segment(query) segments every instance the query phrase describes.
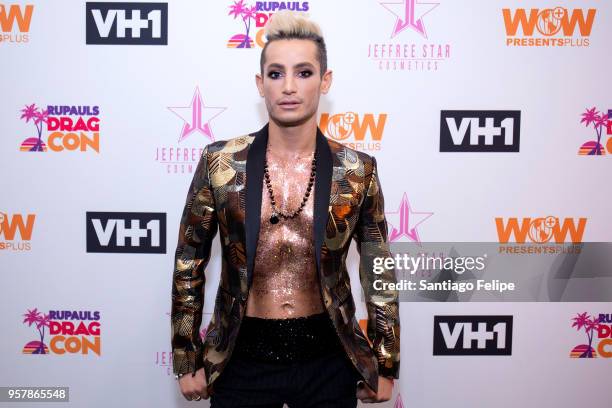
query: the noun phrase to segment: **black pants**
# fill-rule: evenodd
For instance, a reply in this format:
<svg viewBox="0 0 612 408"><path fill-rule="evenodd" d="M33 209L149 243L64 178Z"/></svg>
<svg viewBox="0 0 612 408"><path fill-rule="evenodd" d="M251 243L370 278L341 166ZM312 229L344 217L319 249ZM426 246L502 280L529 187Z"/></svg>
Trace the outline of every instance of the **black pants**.
<svg viewBox="0 0 612 408"><path fill-rule="evenodd" d="M357 404L356 393L358 380L363 379L345 353L327 313L323 312L305 317L286 319L266 319L244 316L232 356L212 387L211 408L256 407L283 407L285 402L290 408L316 407L321 408L354 408Z"/></svg>
<svg viewBox="0 0 612 408"><path fill-rule="evenodd" d="M361 377L344 353L337 352L326 356L321 356L309 361L288 364L268 363L245 360L232 356L219 377L214 383L211 398L211 408L257 407L282 408L285 402L291 408L315 407L320 408L353 408L357 406L356 383Z"/></svg>

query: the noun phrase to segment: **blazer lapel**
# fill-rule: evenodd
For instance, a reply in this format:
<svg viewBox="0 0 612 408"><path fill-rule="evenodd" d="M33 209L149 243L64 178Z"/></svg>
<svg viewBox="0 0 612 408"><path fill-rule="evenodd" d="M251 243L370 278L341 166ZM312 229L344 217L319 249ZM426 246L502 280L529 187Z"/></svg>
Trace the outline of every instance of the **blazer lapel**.
<svg viewBox="0 0 612 408"><path fill-rule="evenodd" d="M255 133L255 137L251 145L247 154L246 173L247 173L246 182L245 232L246 240L247 271L248 287L250 288L253 277L253 271L256 249L260 227L261 208L262 198L262 188L264 169L264 165L268 136L268 123L262 129Z"/></svg>
<svg viewBox="0 0 612 408"><path fill-rule="evenodd" d="M320 275L320 265L321 251L329 213L329 207L333 166L333 162L332 153L326 138L317 126L316 153L315 151L316 159L315 194L314 199L313 220L314 226L313 230L317 271Z"/></svg>

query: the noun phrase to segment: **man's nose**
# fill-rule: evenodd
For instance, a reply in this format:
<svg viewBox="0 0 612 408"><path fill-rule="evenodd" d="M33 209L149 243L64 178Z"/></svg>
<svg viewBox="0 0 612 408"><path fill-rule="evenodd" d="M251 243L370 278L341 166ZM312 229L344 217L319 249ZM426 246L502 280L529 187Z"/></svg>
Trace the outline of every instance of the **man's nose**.
<svg viewBox="0 0 612 408"><path fill-rule="evenodd" d="M296 92L295 84L295 78L291 75L286 75L284 80L283 87L283 93L290 94Z"/></svg>

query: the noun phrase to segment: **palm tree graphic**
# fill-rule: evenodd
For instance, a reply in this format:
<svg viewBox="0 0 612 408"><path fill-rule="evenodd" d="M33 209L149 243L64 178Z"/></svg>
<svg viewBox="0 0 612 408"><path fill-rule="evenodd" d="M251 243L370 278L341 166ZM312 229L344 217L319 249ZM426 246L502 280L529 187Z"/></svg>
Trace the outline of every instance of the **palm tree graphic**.
<svg viewBox="0 0 612 408"><path fill-rule="evenodd" d="M608 119L608 115L602 112L598 112L594 106L591 110L587 108L585 112L581 114L582 118L581 123L585 123L585 127L589 127L592 123L595 130L597 136L597 140L591 150L588 151L587 155L601 155L605 153L601 144L601 139L603 130L607 125ZM584 146L587 144L592 145L592 143L587 142Z"/></svg>
<svg viewBox="0 0 612 408"><path fill-rule="evenodd" d="M256 9L255 5L250 7L244 4L244 0L239 0L234 2L234 4L229 7L230 11L227 15L233 15L234 19L241 17L243 21L245 28L246 33L242 41L236 48L251 48L249 35L251 24L251 20L255 20Z"/></svg>
<svg viewBox="0 0 612 408"><path fill-rule="evenodd" d="M36 105L34 103L26 106L20 111L22 112L21 119L24 119L27 124L30 120L34 120L33 121L38 133L38 140L28 151L35 151L40 152L45 151L45 146L42 140L42 133L43 127L42 123L47 123L48 117L48 110L37 109ZM23 144L30 140L28 139Z"/></svg>
<svg viewBox="0 0 612 408"><path fill-rule="evenodd" d="M599 327L599 318L591 317L585 312L581 314L577 314L572 320L575 322L571 325L579 331L584 328L587 335L588 341L588 348L578 357L583 358L593 358L592 347L593 336L593 332Z"/></svg>
<svg viewBox="0 0 612 408"><path fill-rule="evenodd" d="M45 354L45 347L44 343L45 327L49 327L50 319L48 314L41 315L41 313L37 311L37 307L32 310L28 310L26 314L22 315L25 317L23 323L28 325L30 328L35 322L40 338L40 342L38 348L31 354Z"/></svg>

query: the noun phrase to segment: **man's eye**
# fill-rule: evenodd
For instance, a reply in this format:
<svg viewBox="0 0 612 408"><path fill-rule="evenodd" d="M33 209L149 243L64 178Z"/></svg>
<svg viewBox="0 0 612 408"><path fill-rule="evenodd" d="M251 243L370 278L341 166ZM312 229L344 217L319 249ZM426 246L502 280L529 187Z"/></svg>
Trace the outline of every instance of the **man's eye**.
<svg viewBox="0 0 612 408"><path fill-rule="evenodd" d="M308 70L305 70L300 72L300 76L305 77L305 78L309 77L313 74L312 71Z"/></svg>
<svg viewBox="0 0 612 408"><path fill-rule="evenodd" d="M268 77L272 79L276 79L280 77L280 72L276 71L272 71L268 73Z"/></svg>

